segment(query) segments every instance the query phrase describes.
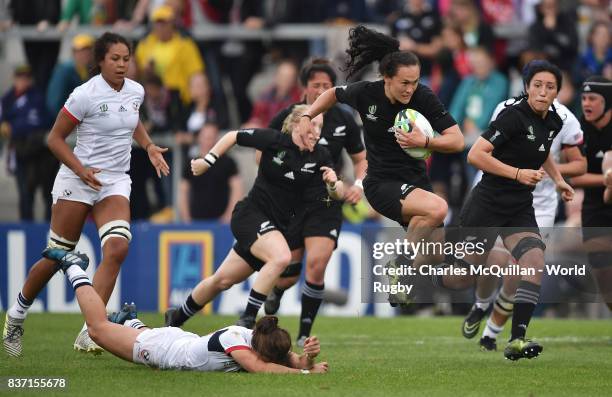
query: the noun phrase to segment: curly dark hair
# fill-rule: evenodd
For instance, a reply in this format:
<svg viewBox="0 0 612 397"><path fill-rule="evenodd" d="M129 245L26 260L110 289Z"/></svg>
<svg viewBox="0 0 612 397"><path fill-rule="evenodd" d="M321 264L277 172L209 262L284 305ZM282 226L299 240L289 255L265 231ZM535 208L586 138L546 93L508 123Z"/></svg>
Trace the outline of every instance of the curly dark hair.
<svg viewBox="0 0 612 397"><path fill-rule="evenodd" d="M132 55L132 47L129 41L124 37L118 34L110 32L106 32L96 40L94 44L94 66L92 70L93 74L97 74L100 73L100 69L99 65L104 59L110 47L114 44L121 43L125 45L128 49L130 55Z"/></svg>
<svg viewBox="0 0 612 397"><path fill-rule="evenodd" d="M252 348L261 358L264 362L270 362L286 366L289 366L289 353L291 350L291 338L289 334L285 329L278 327L278 317L274 316L264 316L257 322L253 331L252 342Z"/></svg>

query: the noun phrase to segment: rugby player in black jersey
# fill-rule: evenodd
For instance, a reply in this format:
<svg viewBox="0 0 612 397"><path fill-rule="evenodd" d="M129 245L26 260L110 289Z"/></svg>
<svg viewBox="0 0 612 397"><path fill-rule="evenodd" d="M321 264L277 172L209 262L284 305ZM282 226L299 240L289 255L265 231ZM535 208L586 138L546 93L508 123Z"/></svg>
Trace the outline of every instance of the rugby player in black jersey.
<svg viewBox="0 0 612 397"><path fill-rule="evenodd" d="M526 331L539 297L545 246L540 235L534 212L532 192L536 184L542 180L545 172L551 177L565 202L573 198L573 190L564 180L555 165L550 149L553 140L562 127L562 119L554 110L548 111L561 86L561 72L556 66L546 61L536 60L529 63L523 71L526 99L504 109L472 147L468 155L468 162L484 172L483 178L472 191L461 211L460 220L463 240L483 243L484 253L466 258L464 264L483 265L498 236L502 237L505 246L521 267L534 269L521 277L515 296L514 311L510 341L504 351L505 357L512 360L537 357L544 348L536 342L525 339ZM434 276L437 285L453 286L453 275ZM473 275L469 275L465 279L473 279Z"/></svg>
<svg viewBox="0 0 612 397"><path fill-rule="evenodd" d="M304 340L309 336L316 316L323 298L325 270L338 240L343 218L341 202L332 200L329 196L323 182L319 179L313 179L311 185L306 188L302 206L297 212L290 225L287 238L292 254L291 262L268 297L264 306L266 314L275 314L278 310L283 293L297 282L301 273L304 249L307 253L306 262L305 282L302 293L302 307L297 345L302 345ZM361 136L361 131L351 114L336 105L323 114L323 125L319 144L329 149L335 169L340 170L341 153L344 148L352 160L356 180L354 184L346 189L345 202L356 205L361 199L363 194L362 182L367 166L366 155ZM310 105L325 91L333 87L336 80L336 73L327 59L315 58L305 64L300 73L300 81L304 89L304 103ZM283 121L296 105L291 105L274 117L268 127L279 130Z"/></svg>
<svg viewBox="0 0 612 397"><path fill-rule="evenodd" d="M347 68L349 77L367 65L379 60L378 70L383 79L372 82L364 81L332 88L320 95L303 116L298 127L301 136L306 137L311 131L311 118L326 111L338 102L346 103L359 112L363 124L368 166L367 175L363 182L365 195L371 206L379 213L407 228L407 240L412 241L428 240L434 228L442 224L447 214L447 202L433 193L424 161L416 159L407 154L404 149L421 147L435 151L449 153L462 151L464 146L462 133L454 120L430 88L420 83L420 64L416 55L408 51L399 51L399 41L361 26L350 29ZM393 126L396 113L407 108L414 109L424 115L440 135L430 139L415 125L411 133L405 133ZM389 296L391 304L408 302L408 297L404 294ZM414 266L421 264L417 255ZM392 261L391 266L398 265Z"/></svg>
<svg viewBox="0 0 612 397"><path fill-rule="evenodd" d="M223 262L212 276L201 281L194 289L180 308L171 308L166 313L166 326L180 326L190 317L199 311L219 293L246 279L255 271L260 271L251 289L246 308L237 325L252 328L258 311L280 276L290 262L291 254L284 234L306 188L311 184L313 179L322 179L325 183L327 192L332 199L342 199L344 188L342 182L338 181L328 149L318 144L310 152L302 145L294 128L307 106L301 105L295 107L282 126L283 133L272 129L251 129L228 132L203 158L192 160L193 175L200 175L213 166L217 158L225 153L235 144L255 148L263 152L257 178L248 196L237 204L232 214L231 227L236 243ZM316 120L317 129L321 127L323 120L322 116Z"/></svg>
<svg viewBox="0 0 612 397"><path fill-rule="evenodd" d="M609 200L610 189L612 185L612 173L610 161L612 154L612 81L600 76L592 76L585 81L582 87L582 95L581 99L583 114L580 120L584 135L584 143L583 147L587 158L587 173L571 179L572 186L584 188L584 199L582 207L582 216L583 238L590 266L599 286L600 291L609 309L612 310L612 253L610 248L612 244L612 204Z"/></svg>

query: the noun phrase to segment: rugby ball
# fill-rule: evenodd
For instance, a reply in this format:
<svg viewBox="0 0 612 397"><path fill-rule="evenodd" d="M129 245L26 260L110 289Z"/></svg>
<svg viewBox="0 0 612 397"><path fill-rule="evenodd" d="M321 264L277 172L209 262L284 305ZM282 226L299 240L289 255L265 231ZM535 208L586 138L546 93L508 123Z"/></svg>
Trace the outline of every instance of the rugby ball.
<svg viewBox="0 0 612 397"><path fill-rule="evenodd" d="M411 122L420 128L423 133L431 139L435 136L435 134L431 125L427 119L419 112L413 109L404 109L397 113L394 122L394 126L408 133L412 132ZM424 148L411 148L409 149L403 149L407 154L416 159L423 160L427 159L431 154L431 150Z"/></svg>

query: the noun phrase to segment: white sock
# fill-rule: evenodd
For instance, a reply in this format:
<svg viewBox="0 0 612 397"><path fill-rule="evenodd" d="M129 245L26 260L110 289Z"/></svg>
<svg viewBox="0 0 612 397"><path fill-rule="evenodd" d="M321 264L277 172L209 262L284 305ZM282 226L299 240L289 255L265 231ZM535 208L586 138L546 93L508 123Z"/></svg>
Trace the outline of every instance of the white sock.
<svg viewBox="0 0 612 397"><path fill-rule="evenodd" d="M478 293L476 293L476 299L475 306L480 309L484 311L488 310L488 309L495 297L497 292L495 290L489 297L483 298L478 295Z"/></svg>
<svg viewBox="0 0 612 397"><path fill-rule="evenodd" d="M490 317L489 318L486 323L486 326L483 332L483 337L488 337L493 339L497 339L497 336L502 332L504 327L503 326L499 326L493 323Z"/></svg>
<svg viewBox="0 0 612 397"><path fill-rule="evenodd" d="M7 313L11 317L17 319L25 319L27 315L28 310L33 302L34 301L29 301L23 296L22 292L20 292L17 299L13 305L9 309Z"/></svg>
<svg viewBox="0 0 612 397"><path fill-rule="evenodd" d="M138 319L129 319L131 320L126 320L123 325L129 327L137 329L146 328L147 326Z"/></svg>
<svg viewBox="0 0 612 397"><path fill-rule="evenodd" d="M92 284L87 275L83 269L76 265L72 265L66 270L66 274L74 289L75 290L81 286L86 285L92 286Z"/></svg>

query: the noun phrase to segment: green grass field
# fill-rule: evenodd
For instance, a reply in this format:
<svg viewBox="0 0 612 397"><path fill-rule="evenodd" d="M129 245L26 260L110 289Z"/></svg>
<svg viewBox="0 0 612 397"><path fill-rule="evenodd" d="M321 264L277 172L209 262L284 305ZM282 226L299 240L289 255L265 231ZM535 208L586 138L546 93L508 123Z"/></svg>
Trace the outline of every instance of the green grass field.
<svg viewBox="0 0 612 397"><path fill-rule="evenodd" d="M464 340L460 333L461 319L457 317L437 318L318 318L314 329L322 342L322 359L330 363L330 373L326 375L293 376L285 375L202 373L153 370L117 359L108 353L95 357L72 351L72 343L82 324L82 316L66 314L30 314L26 323L24 358L12 359L0 352L0 376L65 377L69 383L67 392L39 391L36 395L152 396L171 395L178 397L190 395L209 396L323 396L356 395L378 396L407 395L541 396L612 395L612 322L604 321L534 319L528 334L543 343L545 349L540 358L515 362L504 360L502 352L484 353L477 349L476 340ZM203 334L233 322L235 317L199 316L188 323L187 330ZM144 314L138 317L151 326L161 326L162 315ZM294 335L297 328L297 318L282 317L280 323ZM18 393L0 390L0 394L13 395Z"/></svg>

